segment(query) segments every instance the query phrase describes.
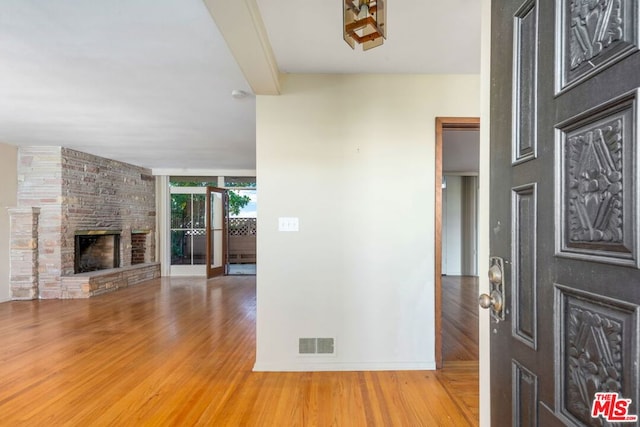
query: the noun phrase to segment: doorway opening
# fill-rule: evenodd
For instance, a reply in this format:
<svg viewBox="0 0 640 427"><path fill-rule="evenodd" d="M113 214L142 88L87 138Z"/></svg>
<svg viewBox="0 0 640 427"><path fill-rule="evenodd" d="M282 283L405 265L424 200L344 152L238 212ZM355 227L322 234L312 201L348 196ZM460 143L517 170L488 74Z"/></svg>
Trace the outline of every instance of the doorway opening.
<svg viewBox="0 0 640 427"><path fill-rule="evenodd" d="M256 177L205 176L169 176L170 216L170 243L171 265L170 276L213 276L221 274L241 275L245 274L256 275L257 203Z"/></svg>
<svg viewBox="0 0 640 427"><path fill-rule="evenodd" d="M436 367L441 369L444 360L478 360L478 312L477 297L478 293L477 236L477 207L479 156L479 118L439 117L436 119L435 224L435 335Z"/></svg>
<svg viewBox="0 0 640 427"><path fill-rule="evenodd" d="M257 234L257 186L255 177L225 177L224 186L230 190L230 206L228 230L228 275L255 275L257 266L256 248Z"/></svg>

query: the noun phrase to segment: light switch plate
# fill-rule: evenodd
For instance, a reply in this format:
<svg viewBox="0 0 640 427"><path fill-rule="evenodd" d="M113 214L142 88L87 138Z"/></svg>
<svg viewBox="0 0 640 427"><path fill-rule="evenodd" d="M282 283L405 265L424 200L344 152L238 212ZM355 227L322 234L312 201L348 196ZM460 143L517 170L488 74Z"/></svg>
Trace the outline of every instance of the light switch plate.
<svg viewBox="0 0 640 427"><path fill-rule="evenodd" d="M283 231L295 232L299 231L299 219L296 217L279 217L278 230Z"/></svg>

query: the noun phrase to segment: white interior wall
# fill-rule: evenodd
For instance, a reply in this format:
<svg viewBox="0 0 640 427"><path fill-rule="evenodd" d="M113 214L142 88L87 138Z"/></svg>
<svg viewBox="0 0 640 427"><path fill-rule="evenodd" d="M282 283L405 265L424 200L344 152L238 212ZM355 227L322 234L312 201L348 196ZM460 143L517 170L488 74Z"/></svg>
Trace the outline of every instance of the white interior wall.
<svg viewBox="0 0 640 427"><path fill-rule="evenodd" d="M17 147L0 144L0 181L3 183L0 186L0 302L8 301L11 297L10 286L10 222L7 208L17 206Z"/></svg>
<svg viewBox="0 0 640 427"><path fill-rule="evenodd" d="M442 200L443 204L442 239L442 258L443 262L442 269L443 274L458 276L462 274L462 253L463 249L462 234L463 207L462 198L462 176L445 175L446 188L443 188L443 196Z"/></svg>
<svg viewBox="0 0 640 427"><path fill-rule="evenodd" d="M434 157L436 116L479 116L479 77L474 75L455 76L365 75L288 75L283 77L282 96L257 96L257 172L260 200L258 227L257 348L256 370L434 369ZM333 337L336 341L335 356L298 356L299 337ZM278 232L278 217L298 217L299 232Z"/></svg>

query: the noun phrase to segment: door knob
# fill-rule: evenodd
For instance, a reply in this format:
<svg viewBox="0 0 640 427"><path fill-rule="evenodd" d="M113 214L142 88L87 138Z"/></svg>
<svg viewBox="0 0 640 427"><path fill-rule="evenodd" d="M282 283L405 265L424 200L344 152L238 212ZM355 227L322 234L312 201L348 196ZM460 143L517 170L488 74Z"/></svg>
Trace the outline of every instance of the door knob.
<svg viewBox="0 0 640 427"><path fill-rule="evenodd" d="M478 299L479 304L482 308L486 309L491 308L496 312L501 312L503 304L503 300L502 296L500 292L493 290L490 295L486 294L481 294Z"/></svg>

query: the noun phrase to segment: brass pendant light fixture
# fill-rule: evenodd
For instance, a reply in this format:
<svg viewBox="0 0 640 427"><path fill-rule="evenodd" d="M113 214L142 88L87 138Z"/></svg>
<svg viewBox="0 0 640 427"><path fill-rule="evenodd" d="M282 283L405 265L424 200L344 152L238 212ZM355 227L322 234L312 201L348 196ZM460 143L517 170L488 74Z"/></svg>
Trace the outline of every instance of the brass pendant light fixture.
<svg viewBox="0 0 640 427"><path fill-rule="evenodd" d="M367 50L382 45L386 36L386 0L343 0L343 36L345 41L355 50L355 43L362 44L363 50Z"/></svg>

